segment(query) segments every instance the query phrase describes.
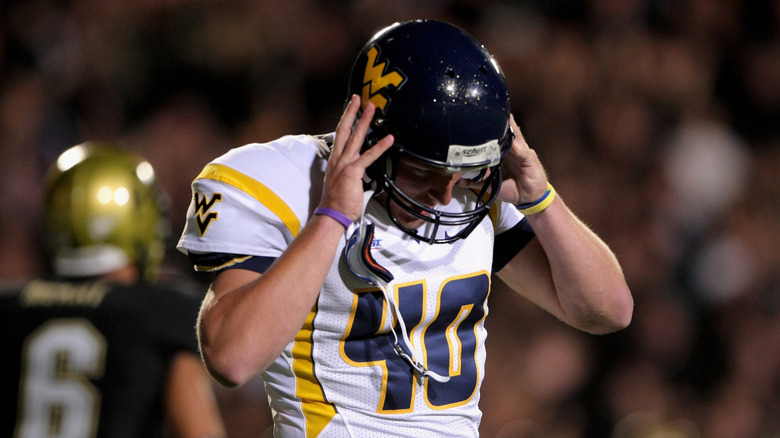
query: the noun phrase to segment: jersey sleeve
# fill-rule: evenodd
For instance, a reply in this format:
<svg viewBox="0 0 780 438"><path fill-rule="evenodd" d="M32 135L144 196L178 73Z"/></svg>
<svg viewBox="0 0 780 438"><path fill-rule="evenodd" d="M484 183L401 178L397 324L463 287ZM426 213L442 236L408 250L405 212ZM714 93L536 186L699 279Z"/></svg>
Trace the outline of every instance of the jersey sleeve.
<svg viewBox="0 0 780 438"><path fill-rule="evenodd" d="M268 144L253 144L232 150L206 166L192 183L192 197L187 214L185 227L176 248L186 254L218 254L226 256L207 259L228 261L221 266L195 266L199 270L217 270L231 263L239 262L251 256L276 258L285 250L306 223L313 207L311 200L318 199L326 162L320 155L320 150L312 136L286 137Z"/></svg>
<svg viewBox="0 0 780 438"><path fill-rule="evenodd" d="M496 237L497 236L513 228L524 219L524 215L512 204L497 200L491 208L490 216L494 224Z"/></svg>
<svg viewBox="0 0 780 438"><path fill-rule="evenodd" d="M495 217L496 238L494 243L493 272L498 272L518 253L526 246L534 236L533 231L524 215L512 204L497 201Z"/></svg>

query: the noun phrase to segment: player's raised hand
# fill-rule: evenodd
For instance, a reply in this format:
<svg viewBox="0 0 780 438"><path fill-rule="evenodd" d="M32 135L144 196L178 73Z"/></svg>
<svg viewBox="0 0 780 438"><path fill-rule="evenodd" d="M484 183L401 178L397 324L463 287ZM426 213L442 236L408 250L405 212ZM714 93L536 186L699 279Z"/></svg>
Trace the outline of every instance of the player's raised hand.
<svg viewBox="0 0 780 438"><path fill-rule="evenodd" d="M367 103L356 125L355 121L361 105L360 96L353 95L338 124L330 157L328 161L320 207L330 208L342 213L353 221L357 220L362 213L363 203L363 184L362 179L367 167L382 155L392 145L394 140L391 135L386 136L370 148L361 154L361 150L369 127L375 111L373 103Z"/></svg>
<svg viewBox="0 0 780 438"><path fill-rule="evenodd" d="M510 151L502 161L502 169L504 180L502 184L499 199L514 204L521 204L535 201L544 195L547 190L548 182L546 173L535 151L529 147L522 133L513 116L510 116L510 125L516 135Z"/></svg>

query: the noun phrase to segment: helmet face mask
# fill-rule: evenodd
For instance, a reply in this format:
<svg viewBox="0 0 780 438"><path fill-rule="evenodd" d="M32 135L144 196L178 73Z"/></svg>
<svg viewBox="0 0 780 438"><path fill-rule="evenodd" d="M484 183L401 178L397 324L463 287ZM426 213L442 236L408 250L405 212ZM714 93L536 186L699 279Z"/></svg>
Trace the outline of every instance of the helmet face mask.
<svg viewBox="0 0 780 438"><path fill-rule="evenodd" d="M44 213L44 238L47 254L55 274L66 277L88 277L99 276L129 265L135 264L144 280L153 280L164 255L168 228L167 204L163 193L158 186L152 166L139 156L107 145L86 143L71 148L64 152L50 170L47 180Z"/></svg>
<svg viewBox="0 0 780 438"><path fill-rule="evenodd" d="M490 173L488 177L481 181L482 185L479 191L475 191L474 205L470 210L458 212L449 212L429 207L417 201L398 186L393 175L384 174L382 181L383 191L387 194L384 201L387 213L396 226L414 238L431 244L436 243L449 243L462 238L466 238L489 212L492 205L499 193L502 179L501 169L498 165L487 169ZM419 229L410 227L403 223L392 211L392 203L405 211L407 215L429 224L430 228L421 234ZM457 227L459 230L450 235L445 229L443 237L439 237L439 230L443 227Z"/></svg>
<svg viewBox="0 0 780 438"><path fill-rule="evenodd" d="M367 170L367 176L378 184L378 191L387 193L385 204L389 216L398 227L415 238L430 243L448 243L467 236L486 215L497 196L501 181L500 162L511 146L514 136L509 125L510 109L509 95L503 73L490 53L472 36L451 24L432 20L418 20L394 24L377 33L364 47L356 59L350 78L350 94L361 95L363 107L370 102L377 108L364 147L368 148L388 134L394 135L395 144ZM485 169L491 169L479 192L474 192L468 211L448 212L423 205L401 190L395 180L400 156L412 158L445 172L463 172L466 178L481 177ZM405 225L392 212L393 203L412 216L433 225L423 236ZM457 231L439 233L440 227L457 227Z"/></svg>

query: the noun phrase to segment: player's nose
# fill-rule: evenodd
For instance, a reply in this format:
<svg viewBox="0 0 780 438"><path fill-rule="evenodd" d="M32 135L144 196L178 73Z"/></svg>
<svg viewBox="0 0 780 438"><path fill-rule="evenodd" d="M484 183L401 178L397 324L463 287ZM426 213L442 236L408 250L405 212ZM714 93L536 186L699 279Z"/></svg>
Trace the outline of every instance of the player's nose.
<svg viewBox="0 0 780 438"><path fill-rule="evenodd" d="M429 187L428 192L429 199L439 205L446 205L450 203L452 199L453 188L457 182L461 177L460 173L449 175L442 175L442 177Z"/></svg>

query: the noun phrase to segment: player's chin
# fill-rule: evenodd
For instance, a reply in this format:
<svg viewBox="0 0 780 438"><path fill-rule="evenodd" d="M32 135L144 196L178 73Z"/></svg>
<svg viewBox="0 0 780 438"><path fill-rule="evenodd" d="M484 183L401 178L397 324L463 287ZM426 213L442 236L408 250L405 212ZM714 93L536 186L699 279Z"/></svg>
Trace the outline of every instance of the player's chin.
<svg viewBox="0 0 780 438"><path fill-rule="evenodd" d="M402 218L397 218L401 224L410 229L416 229L420 227L426 223L426 221L411 215L406 215Z"/></svg>
<svg viewBox="0 0 780 438"><path fill-rule="evenodd" d="M396 218L400 224L407 228L411 229L415 229L420 227L426 223L427 221L403 209L399 209L395 214ZM416 212L419 214L426 217L430 214L421 210Z"/></svg>

